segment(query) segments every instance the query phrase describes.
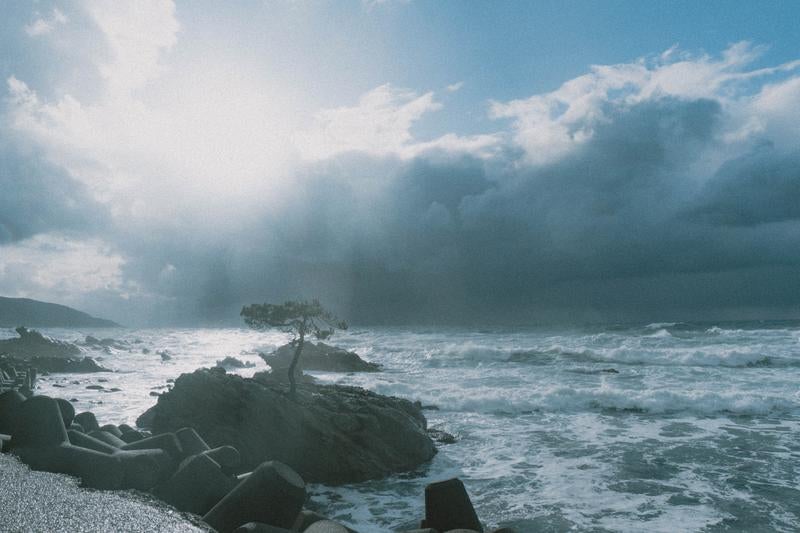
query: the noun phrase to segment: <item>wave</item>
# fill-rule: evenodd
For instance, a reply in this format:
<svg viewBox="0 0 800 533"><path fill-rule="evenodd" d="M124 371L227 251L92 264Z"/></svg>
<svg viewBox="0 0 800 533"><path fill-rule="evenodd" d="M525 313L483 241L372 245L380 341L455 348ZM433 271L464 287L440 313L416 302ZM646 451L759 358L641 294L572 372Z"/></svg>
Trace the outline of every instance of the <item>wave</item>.
<svg viewBox="0 0 800 533"><path fill-rule="evenodd" d="M784 396L708 392L644 391L640 392L606 387L594 389L578 389L561 386L529 394L492 389L472 390L462 396L446 398L441 396L429 399L442 409L473 412L482 412L513 415L537 412L551 412L564 413L589 411L652 414L681 414L706 415L725 414L754 416L797 411L800 407L796 397L792 400Z"/></svg>

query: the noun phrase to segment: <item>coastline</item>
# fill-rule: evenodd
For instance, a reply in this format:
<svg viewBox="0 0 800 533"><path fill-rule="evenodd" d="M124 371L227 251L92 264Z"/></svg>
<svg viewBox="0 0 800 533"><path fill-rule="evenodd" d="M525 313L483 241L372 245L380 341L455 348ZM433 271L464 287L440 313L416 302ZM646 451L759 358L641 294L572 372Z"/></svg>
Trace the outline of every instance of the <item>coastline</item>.
<svg viewBox="0 0 800 533"><path fill-rule="evenodd" d="M0 459L0 513L3 518L2 530L17 532L48 531L92 532L103 531L200 533L212 531L196 518L173 509L153 497L139 491L105 491L80 488L78 478L67 475L31 470L13 455L2 453Z"/></svg>

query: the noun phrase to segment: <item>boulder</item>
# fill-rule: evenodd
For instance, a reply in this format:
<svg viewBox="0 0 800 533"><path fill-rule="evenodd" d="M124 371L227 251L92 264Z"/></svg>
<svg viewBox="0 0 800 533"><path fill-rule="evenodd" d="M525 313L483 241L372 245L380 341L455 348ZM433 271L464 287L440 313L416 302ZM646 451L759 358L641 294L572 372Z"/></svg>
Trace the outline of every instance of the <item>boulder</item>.
<svg viewBox="0 0 800 533"><path fill-rule="evenodd" d="M316 344L306 340L302 350L297 369L302 370L312 370L336 372L376 372L381 370L380 365L363 360L355 353L320 342ZM283 370L284 374L288 369L294 354L294 347L288 344L282 346L269 355L259 354L265 362L277 372Z"/></svg>
<svg viewBox="0 0 800 533"><path fill-rule="evenodd" d="M379 395L356 387L324 385L301 385L293 398L286 386L261 377L260 373L250 379L203 369L178 377L172 390L159 397L158 403L136 422L142 428L148 421L155 432L171 431L191 426L212 446L232 445L241 453L242 469L249 470L266 460L274 459L293 467L306 481L333 484L363 481L413 469L432 458L437 450L426 432L426 421L418 405L406 400Z"/></svg>
<svg viewBox="0 0 800 533"><path fill-rule="evenodd" d="M223 359L216 361L215 366L227 369L235 369L248 368L255 367L255 363L249 362L244 362L232 356L228 356Z"/></svg>
<svg viewBox="0 0 800 533"><path fill-rule="evenodd" d="M270 461L262 464L232 490L203 517L204 521L221 533L228 533L249 522L258 522L287 529L291 528L306 498L305 484L298 474L286 465L276 461Z"/></svg>
<svg viewBox="0 0 800 533"><path fill-rule="evenodd" d="M447 531L463 529L483 532L482 526L472 505L471 501L463 484L458 478L429 484L425 490L425 518L420 527L431 528L446 532Z"/></svg>

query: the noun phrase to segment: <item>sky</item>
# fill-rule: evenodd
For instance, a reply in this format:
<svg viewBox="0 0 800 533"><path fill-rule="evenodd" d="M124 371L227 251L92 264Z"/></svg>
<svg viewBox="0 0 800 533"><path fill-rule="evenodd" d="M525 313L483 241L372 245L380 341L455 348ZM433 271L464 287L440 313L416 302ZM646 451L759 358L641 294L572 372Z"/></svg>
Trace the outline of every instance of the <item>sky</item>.
<svg viewBox="0 0 800 533"><path fill-rule="evenodd" d="M63 303L130 326L237 324L242 304L315 297L356 324L520 324L630 321L800 318L800 39L798 2L570 2L330 1L11 1L4 3L0 26L0 294Z"/></svg>

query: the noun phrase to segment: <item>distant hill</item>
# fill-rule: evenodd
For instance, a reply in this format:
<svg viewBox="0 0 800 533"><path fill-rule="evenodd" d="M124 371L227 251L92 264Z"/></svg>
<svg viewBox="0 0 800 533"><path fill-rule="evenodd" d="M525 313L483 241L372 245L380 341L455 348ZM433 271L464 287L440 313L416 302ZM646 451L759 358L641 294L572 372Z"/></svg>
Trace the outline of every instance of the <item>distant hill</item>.
<svg viewBox="0 0 800 533"><path fill-rule="evenodd" d="M37 327L62 327L66 328L79 327L122 327L113 321L93 317L88 314L63 305L44 302L23 298L14 298L0 297L0 327L14 327L18 326Z"/></svg>

